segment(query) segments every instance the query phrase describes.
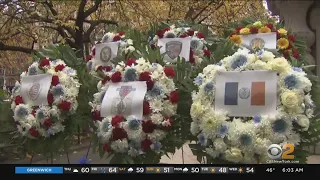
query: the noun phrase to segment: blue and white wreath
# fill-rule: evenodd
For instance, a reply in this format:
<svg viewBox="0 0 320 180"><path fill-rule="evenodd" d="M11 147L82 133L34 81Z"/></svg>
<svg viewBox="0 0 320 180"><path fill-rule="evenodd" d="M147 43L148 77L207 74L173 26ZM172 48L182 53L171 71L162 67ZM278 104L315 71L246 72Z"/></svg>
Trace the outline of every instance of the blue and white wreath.
<svg viewBox="0 0 320 180"><path fill-rule="evenodd" d="M296 67L292 67L286 59L282 57L276 58L273 53L266 51L261 51L255 54L251 54L247 49L241 49L234 54L223 59L216 65L209 65L203 69L203 73L198 74L194 82L199 88L198 92L193 92L192 98L193 102L190 113L193 121L191 125L191 133L198 137L198 141L208 155L216 159L226 160L235 163L264 163L268 160L267 149L272 144L277 144L282 145L288 143L298 145L301 141L300 132L307 131L309 127L309 119L313 117L313 111L314 105L310 94L312 83L306 76L307 74L300 68ZM215 101L215 85L217 72L222 71L250 71L253 70L265 70L276 71L278 76L277 81L277 113L270 115L263 115L252 117L242 118L232 117L228 116L228 112L220 111L216 111L214 107Z"/></svg>

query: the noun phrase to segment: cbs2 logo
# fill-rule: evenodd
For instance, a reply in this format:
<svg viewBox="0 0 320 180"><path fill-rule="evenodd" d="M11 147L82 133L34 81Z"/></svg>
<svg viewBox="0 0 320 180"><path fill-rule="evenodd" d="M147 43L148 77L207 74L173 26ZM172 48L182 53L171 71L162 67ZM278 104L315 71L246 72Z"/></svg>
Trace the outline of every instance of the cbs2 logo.
<svg viewBox="0 0 320 180"><path fill-rule="evenodd" d="M281 146L277 144L272 144L268 147L267 151L268 157L275 160L276 159L294 159L294 155L290 154L294 152L294 145L292 144L284 144L281 149Z"/></svg>

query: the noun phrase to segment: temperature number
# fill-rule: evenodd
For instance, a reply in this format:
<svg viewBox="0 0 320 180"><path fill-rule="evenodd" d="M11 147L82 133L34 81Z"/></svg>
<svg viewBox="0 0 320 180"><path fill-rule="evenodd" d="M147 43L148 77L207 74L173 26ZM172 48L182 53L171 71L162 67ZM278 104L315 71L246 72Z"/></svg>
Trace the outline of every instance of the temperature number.
<svg viewBox="0 0 320 180"><path fill-rule="evenodd" d="M225 167L221 167L221 169L220 167L218 171L221 173L227 173L227 168Z"/></svg>
<svg viewBox="0 0 320 180"><path fill-rule="evenodd" d="M197 167L192 167L191 169L191 173L199 173L199 168Z"/></svg>

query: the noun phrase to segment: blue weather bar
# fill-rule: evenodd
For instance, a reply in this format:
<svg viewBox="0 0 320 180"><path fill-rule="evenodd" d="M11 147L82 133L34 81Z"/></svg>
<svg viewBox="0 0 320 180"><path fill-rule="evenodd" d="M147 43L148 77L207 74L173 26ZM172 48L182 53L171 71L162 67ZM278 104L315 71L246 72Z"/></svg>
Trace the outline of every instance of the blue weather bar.
<svg viewBox="0 0 320 180"><path fill-rule="evenodd" d="M15 174L63 174L63 167L15 167Z"/></svg>

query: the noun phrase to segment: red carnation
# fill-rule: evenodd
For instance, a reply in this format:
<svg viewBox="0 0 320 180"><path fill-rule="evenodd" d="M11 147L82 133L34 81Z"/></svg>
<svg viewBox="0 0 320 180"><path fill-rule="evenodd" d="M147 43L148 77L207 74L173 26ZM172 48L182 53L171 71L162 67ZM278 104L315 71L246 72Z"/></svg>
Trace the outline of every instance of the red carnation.
<svg viewBox="0 0 320 180"><path fill-rule="evenodd" d="M134 64L136 61L137 60L133 58L129 58L126 63L126 66L130 66Z"/></svg>
<svg viewBox="0 0 320 180"><path fill-rule="evenodd" d="M123 121L124 121L124 117L120 115L117 115L113 117L111 121L111 125L114 126L118 127L119 123Z"/></svg>
<svg viewBox="0 0 320 180"><path fill-rule="evenodd" d="M142 128L143 132L148 133L153 133L153 132L156 128L157 127L156 124L155 124L150 120L146 120L148 121L143 121L142 124Z"/></svg>
<svg viewBox="0 0 320 180"><path fill-rule="evenodd" d="M47 101L50 106L53 104L54 98L53 100L53 95L50 93L48 93L47 97Z"/></svg>
<svg viewBox="0 0 320 180"><path fill-rule="evenodd" d="M111 80L114 84L115 83L120 82L122 78L121 75L121 73L119 72L115 72L113 75L112 73Z"/></svg>
<svg viewBox="0 0 320 180"><path fill-rule="evenodd" d="M273 24L269 23L267 24L265 24L265 26L272 30L273 28Z"/></svg>
<svg viewBox="0 0 320 180"><path fill-rule="evenodd" d="M173 68L167 67L166 68L165 66L164 71L167 77L171 77L171 78L175 77L176 74Z"/></svg>
<svg viewBox="0 0 320 180"><path fill-rule="evenodd" d="M170 31L170 28L166 27L168 28L164 28L163 30L164 32L169 31Z"/></svg>
<svg viewBox="0 0 320 180"><path fill-rule="evenodd" d="M59 81L59 77L55 75L53 77L52 75L52 80L51 85L54 86L55 86L60 83Z"/></svg>
<svg viewBox="0 0 320 180"><path fill-rule="evenodd" d="M258 33L258 28L254 27L252 27L251 29L250 27L250 31L253 35L254 34Z"/></svg>
<svg viewBox="0 0 320 180"><path fill-rule="evenodd" d="M300 55L298 50L297 49L293 49L292 52L293 57L297 59L300 59Z"/></svg>
<svg viewBox="0 0 320 180"><path fill-rule="evenodd" d="M147 85L147 89L148 91L152 89L154 85L154 82L150 80L151 81L147 81L146 83Z"/></svg>
<svg viewBox="0 0 320 180"><path fill-rule="evenodd" d="M208 49L204 49L206 50L203 50L205 56L210 57L211 53Z"/></svg>
<svg viewBox="0 0 320 180"><path fill-rule="evenodd" d="M96 110L92 112L92 118L94 121L98 121L96 120L101 121L102 119L102 118L100 114L100 111Z"/></svg>
<svg viewBox="0 0 320 180"><path fill-rule="evenodd" d="M40 65L38 65L42 68L46 66L49 66L50 64L50 63L49 59L44 59L40 61Z"/></svg>
<svg viewBox="0 0 320 180"><path fill-rule="evenodd" d="M240 26L234 29L238 32L244 27Z"/></svg>
<svg viewBox="0 0 320 180"><path fill-rule="evenodd" d="M176 91L172 91L170 94L169 101L174 104L178 102L179 100L179 93Z"/></svg>
<svg viewBox="0 0 320 180"><path fill-rule="evenodd" d="M36 110L34 108L31 113L34 117L36 113Z"/></svg>
<svg viewBox="0 0 320 180"><path fill-rule="evenodd" d="M155 44L151 44L150 46L152 50L156 49L156 45Z"/></svg>
<svg viewBox="0 0 320 180"><path fill-rule="evenodd" d="M61 64L60 64L56 66L55 69L56 72L62 71L65 67L65 65Z"/></svg>
<svg viewBox="0 0 320 180"><path fill-rule="evenodd" d="M104 144L103 147L104 151L109 152L111 152L111 150L107 144Z"/></svg>
<svg viewBox="0 0 320 180"><path fill-rule="evenodd" d="M15 104L18 105L23 103L23 99L22 96L16 96L15 99Z"/></svg>
<svg viewBox="0 0 320 180"><path fill-rule="evenodd" d="M86 62L87 61L91 60L93 56L92 55L88 55L86 58Z"/></svg>
<svg viewBox="0 0 320 180"><path fill-rule="evenodd" d="M120 41L121 39L122 38L118 35L113 38L113 42Z"/></svg>
<svg viewBox="0 0 320 180"><path fill-rule="evenodd" d="M65 101L64 100L59 104L59 108L63 111L69 112L71 108L71 102Z"/></svg>
<svg viewBox="0 0 320 180"><path fill-rule="evenodd" d="M103 69L107 72L111 71L112 69L112 67L110 66L104 66Z"/></svg>
<svg viewBox="0 0 320 180"><path fill-rule="evenodd" d="M43 125L47 127L51 127L52 125L52 121L50 119L46 119L43 123Z"/></svg>
<svg viewBox="0 0 320 180"><path fill-rule="evenodd" d="M288 34L288 39L293 42L297 41L296 40L295 36L291 34L289 36Z"/></svg>
<svg viewBox="0 0 320 180"><path fill-rule="evenodd" d="M93 48L92 51L92 55L95 56L95 48Z"/></svg>
<svg viewBox="0 0 320 180"><path fill-rule="evenodd" d="M189 36L193 36L194 34L194 30L189 29L187 32Z"/></svg>
<svg viewBox="0 0 320 180"><path fill-rule="evenodd" d="M139 77L139 81L151 81L151 77L149 76L152 75L148 72L142 72Z"/></svg>
<svg viewBox="0 0 320 180"><path fill-rule="evenodd" d="M150 105L147 101L143 103L143 115L147 115L151 113Z"/></svg>
<svg viewBox="0 0 320 180"><path fill-rule="evenodd" d="M109 81L110 81L110 77L109 76L105 76L103 80L102 81L103 86L104 85Z"/></svg>
<svg viewBox="0 0 320 180"><path fill-rule="evenodd" d="M195 59L193 55L193 52L190 48L189 62L193 64L195 63Z"/></svg>
<svg viewBox="0 0 320 180"><path fill-rule="evenodd" d="M119 32L118 35L120 36L122 36L126 33L122 32Z"/></svg>
<svg viewBox="0 0 320 180"><path fill-rule="evenodd" d="M200 31L199 33L198 31L197 36L199 39L204 39L205 38L204 33L203 35Z"/></svg>
<svg viewBox="0 0 320 180"><path fill-rule="evenodd" d="M188 34L182 34L178 37L183 38L188 37Z"/></svg>
<svg viewBox="0 0 320 180"><path fill-rule="evenodd" d="M34 137L38 137L39 136L39 132L33 128L30 128L29 131L30 135Z"/></svg>
<svg viewBox="0 0 320 180"><path fill-rule="evenodd" d="M283 50L283 55L287 60L289 57L289 53L286 49L284 52Z"/></svg>
<svg viewBox="0 0 320 180"><path fill-rule="evenodd" d="M112 140L119 140L127 138L127 134L125 130L121 128L117 127L113 129L112 132Z"/></svg>
<svg viewBox="0 0 320 180"><path fill-rule="evenodd" d="M148 139L144 139L146 140L141 141L141 147L144 152L146 152L150 150L152 148L150 146L152 145L152 141Z"/></svg>
<svg viewBox="0 0 320 180"><path fill-rule="evenodd" d="M163 38L164 35L164 31L162 30L158 30L157 29L156 34L159 38Z"/></svg>

